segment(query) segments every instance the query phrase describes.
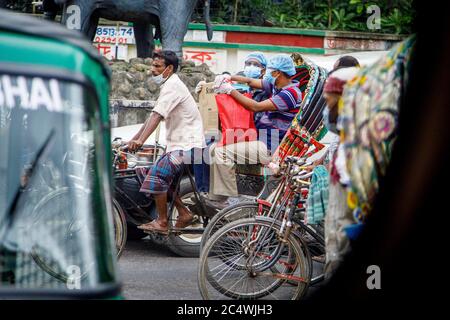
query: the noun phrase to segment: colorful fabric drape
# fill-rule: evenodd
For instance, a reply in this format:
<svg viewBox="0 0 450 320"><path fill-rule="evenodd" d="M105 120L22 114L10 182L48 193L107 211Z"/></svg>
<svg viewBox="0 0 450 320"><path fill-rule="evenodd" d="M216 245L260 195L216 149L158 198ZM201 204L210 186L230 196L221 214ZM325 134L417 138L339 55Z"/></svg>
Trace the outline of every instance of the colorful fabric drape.
<svg viewBox="0 0 450 320"><path fill-rule="evenodd" d="M351 181L348 190L348 206L353 212L356 222L363 223L370 212L379 187L379 178L385 175L387 166L391 157L392 148L396 138L399 106L407 83L410 58L415 39L414 35L393 48L388 54L373 65L361 69L355 78L348 82L344 90L342 98L339 103L339 111L338 126L341 132L341 142L344 146L347 168Z"/></svg>

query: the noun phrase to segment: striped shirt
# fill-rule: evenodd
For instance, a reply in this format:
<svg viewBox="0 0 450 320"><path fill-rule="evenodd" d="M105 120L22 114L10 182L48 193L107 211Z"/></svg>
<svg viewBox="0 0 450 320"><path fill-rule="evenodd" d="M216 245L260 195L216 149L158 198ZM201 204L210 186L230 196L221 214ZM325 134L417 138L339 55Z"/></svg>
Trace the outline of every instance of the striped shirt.
<svg viewBox="0 0 450 320"><path fill-rule="evenodd" d="M259 134L258 139L266 144L273 154L276 149L289 128L292 121L298 112L300 104L302 100L302 94L298 86L298 82L294 81L288 85L280 89L276 88L266 80L262 80L263 90L272 97L270 99L278 111L265 111L259 120L255 124ZM266 134L261 134L260 129L267 129ZM274 131L278 129L278 134Z"/></svg>

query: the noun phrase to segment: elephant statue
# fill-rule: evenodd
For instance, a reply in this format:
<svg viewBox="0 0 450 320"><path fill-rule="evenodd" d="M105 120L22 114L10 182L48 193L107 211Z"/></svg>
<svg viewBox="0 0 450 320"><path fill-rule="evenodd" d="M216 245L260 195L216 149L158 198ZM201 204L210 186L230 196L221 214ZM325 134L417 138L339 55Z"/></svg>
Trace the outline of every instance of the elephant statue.
<svg viewBox="0 0 450 320"><path fill-rule="evenodd" d="M182 53L182 44L193 12L198 0L44 0L44 12L46 19L54 19L59 5L62 9L62 22L67 28L81 31L92 41L95 35L99 18L132 22L134 26L138 57L150 57L154 48L153 39L160 39L164 50L174 51L181 59ZM204 15L208 40L212 40L212 28L209 16L210 0L203 0L204 4ZM155 37L153 37L153 25L156 29Z"/></svg>

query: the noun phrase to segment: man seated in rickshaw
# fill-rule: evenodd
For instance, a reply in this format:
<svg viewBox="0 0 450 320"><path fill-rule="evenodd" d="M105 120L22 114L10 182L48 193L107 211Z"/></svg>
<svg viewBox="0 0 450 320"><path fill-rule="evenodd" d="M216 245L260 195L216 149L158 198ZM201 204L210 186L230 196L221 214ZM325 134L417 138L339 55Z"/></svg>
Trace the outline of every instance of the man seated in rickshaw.
<svg viewBox="0 0 450 320"><path fill-rule="evenodd" d="M242 75L248 78L255 79L263 79L266 70L267 62L267 58L262 52L254 51L247 55L244 61L244 67L243 71L238 72L237 75ZM207 196L210 188L210 170L209 161L202 161L202 164L194 164L194 170L197 187L203 196ZM252 99L258 102L268 99L271 96L267 92L261 89L256 89L245 85L241 87L234 85L237 89L250 94ZM207 83L204 81L200 81L195 88L195 92L199 95ZM264 112L256 112L252 115L254 116L253 121L256 122L263 116ZM214 142L216 137L214 135L211 139L207 140L208 147L209 146ZM229 72L225 72L221 75L227 74L231 76ZM207 152L209 155L209 147L208 148ZM194 195L192 199L196 199ZM220 115L219 117L219 124L220 122Z"/></svg>
<svg viewBox="0 0 450 320"><path fill-rule="evenodd" d="M211 152L211 174L209 199L205 199L209 204L218 208L223 208L231 204L238 194L235 172L235 166L236 162L240 164L256 163L267 164L271 161L271 155L277 148L299 110L299 106L302 100L302 94L296 81L290 79L296 72L293 60L287 54L278 54L271 58L268 62L264 79L255 79L239 76L216 76L215 87L216 93L227 93L246 109L255 112L263 112L262 116L256 121L255 125L258 132L258 140L241 142L218 147L217 145L213 146ZM259 102L245 96L239 92L232 86L231 81L235 81L248 84L251 88L262 89L272 97Z"/></svg>
<svg viewBox="0 0 450 320"><path fill-rule="evenodd" d="M173 192L182 172L184 162L190 152L195 148L206 148L202 119L196 103L185 84L181 81L176 73L179 63L178 59L175 53L171 51L163 51L154 53L151 72L155 82L161 86L161 91L151 115L128 144L130 151L140 148L157 127L161 121L165 121L167 150L165 154L150 168L139 168L136 172L142 184L140 191L153 195L158 213L158 218L149 223L139 226L140 229L167 234L168 230L168 223L167 204L168 192ZM182 202L179 196L175 194L175 205L179 214L175 227L183 228L189 225L193 219L192 215Z"/></svg>

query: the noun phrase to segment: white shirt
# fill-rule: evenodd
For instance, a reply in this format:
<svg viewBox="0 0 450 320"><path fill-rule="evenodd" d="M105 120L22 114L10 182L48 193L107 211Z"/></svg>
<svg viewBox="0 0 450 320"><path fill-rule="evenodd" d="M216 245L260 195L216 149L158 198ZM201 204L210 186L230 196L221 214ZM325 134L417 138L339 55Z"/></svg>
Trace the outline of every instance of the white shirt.
<svg viewBox="0 0 450 320"><path fill-rule="evenodd" d="M335 165L336 165L336 169L340 177L340 183L345 186L351 185L350 184L351 180L347 170L346 163L346 159L344 145L340 144L337 150L337 155Z"/></svg>
<svg viewBox="0 0 450 320"><path fill-rule="evenodd" d="M327 163L331 163L335 153L337 150L340 143L340 136L330 131L329 132L329 133L331 137L329 146L327 150L326 158L325 158Z"/></svg>
<svg viewBox="0 0 450 320"><path fill-rule="evenodd" d="M196 103L185 84L179 78L177 74L173 74L161 87L160 93L153 111L159 114L164 118L166 130L166 141L167 147L166 152L170 152L176 150L182 150L186 151L195 148L202 148L206 147L202 118Z"/></svg>

